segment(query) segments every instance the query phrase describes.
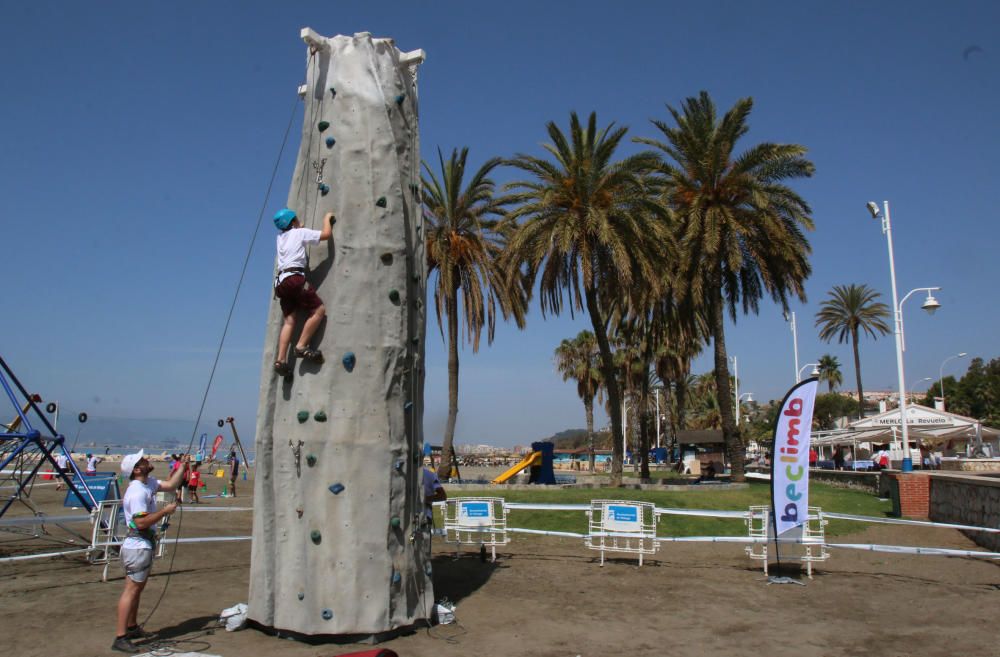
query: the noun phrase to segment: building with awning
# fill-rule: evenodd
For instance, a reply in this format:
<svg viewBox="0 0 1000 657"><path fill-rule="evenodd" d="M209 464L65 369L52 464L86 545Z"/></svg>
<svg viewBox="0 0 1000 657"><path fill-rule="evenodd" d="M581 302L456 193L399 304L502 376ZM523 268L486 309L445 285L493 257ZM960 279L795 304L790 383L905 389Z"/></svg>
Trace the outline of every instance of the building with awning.
<svg viewBox="0 0 1000 657"><path fill-rule="evenodd" d="M979 420L915 404L907 404L906 411L907 427L911 450L918 450L921 446L945 456L984 457L1000 457L1000 430L984 426ZM814 432L812 442L817 448L850 445L856 455L858 447L872 452L872 445L888 445L892 460L900 460L903 454L900 411L898 407L883 413L852 422L844 429Z"/></svg>

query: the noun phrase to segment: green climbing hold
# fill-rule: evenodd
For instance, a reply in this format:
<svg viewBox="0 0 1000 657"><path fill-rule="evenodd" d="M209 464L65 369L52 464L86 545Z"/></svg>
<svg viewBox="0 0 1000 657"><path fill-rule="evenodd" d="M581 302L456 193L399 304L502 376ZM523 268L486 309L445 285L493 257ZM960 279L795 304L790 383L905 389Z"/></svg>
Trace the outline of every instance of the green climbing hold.
<svg viewBox="0 0 1000 657"><path fill-rule="evenodd" d="M391 302L398 305L400 302L400 296L399 292L395 289L390 289L388 296Z"/></svg>
<svg viewBox="0 0 1000 657"><path fill-rule="evenodd" d="M328 121L320 121L318 124L318 129L321 133L322 132L329 128L330 124Z"/></svg>
<svg viewBox="0 0 1000 657"><path fill-rule="evenodd" d="M406 97L405 94L400 94L396 96L395 101L397 105L402 105Z"/></svg>
<svg viewBox="0 0 1000 657"><path fill-rule="evenodd" d="M329 90L331 94L331 97L335 97L337 92L336 93L336 89L334 87L330 87Z"/></svg>
<svg viewBox="0 0 1000 657"><path fill-rule="evenodd" d="M397 571L392 573L392 583L397 584L399 584L401 580L401 574Z"/></svg>
<svg viewBox="0 0 1000 657"><path fill-rule="evenodd" d="M297 418L299 423L305 423L309 418L309 412L305 410L300 410L297 414Z"/></svg>
<svg viewBox="0 0 1000 657"><path fill-rule="evenodd" d="M380 197L376 202L376 206L384 208L387 207L387 201L386 197Z"/></svg>
<svg viewBox="0 0 1000 657"><path fill-rule="evenodd" d="M319 185L319 189L321 193L321 195L325 196L329 193L330 189L330 187L324 183Z"/></svg>
<svg viewBox="0 0 1000 657"><path fill-rule="evenodd" d="M314 414L314 420L318 422L324 422L327 420L327 416L324 411L320 410Z"/></svg>
<svg viewBox="0 0 1000 657"><path fill-rule="evenodd" d="M309 467L314 467L317 461L317 457L313 454L308 454L306 457L306 462Z"/></svg>
<svg viewBox="0 0 1000 657"><path fill-rule="evenodd" d="M390 521L390 525L394 528L399 528L401 524L401 520L397 517L393 517Z"/></svg>
<svg viewBox="0 0 1000 657"><path fill-rule="evenodd" d="M414 274L412 277L413 282L420 282L421 278L420 274Z"/></svg>
<svg viewBox="0 0 1000 657"><path fill-rule="evenodd" d="M412 344L417 345L419 345L420 339L419 341L419 337L412 337L411 340Z"/></svg>
<svg viewBox="0 0 1000 657"><path fill-rule="evenodd" d="M321 543L321 533L317 530L312 530L310 534L310 538L313 543L317 545Z"/></svg>
<svg viewBox="0 0 1000 657"><path fill-rule="evenodd" d="M305 595L303 594L305 593L300 591L298 594L298 598L300 601L304 599Z"/></svg>

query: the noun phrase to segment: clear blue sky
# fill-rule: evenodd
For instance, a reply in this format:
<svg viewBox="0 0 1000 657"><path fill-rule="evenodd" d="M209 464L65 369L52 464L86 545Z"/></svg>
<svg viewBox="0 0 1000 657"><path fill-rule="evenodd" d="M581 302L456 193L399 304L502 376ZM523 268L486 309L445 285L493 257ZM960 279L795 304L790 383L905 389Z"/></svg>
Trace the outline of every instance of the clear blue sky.
<svg viewBox="0 0 1000 657"><path fill-rule="evenodd" d="M936 375L942 359L960 351L988 358L998 355L998 233L995 187L1000 140L999 5L992 2L823 3L367 2L3 2L0 179L5 292L0 351L32 389L98 417L166 418L193 422L305 61L299 29L309 25L325 36L363 31L394 38L403 50L425 48L428 61L419 69L423 156L467 145L474 160L538 151L548 119L564 125L571 109L629 126L633 136L653 134L648 120L705 88L723 109L743 95L756 99L747 145L764 140L804 143L816 165L817 176L796 186L814 207L813 268L806 305L796 304L802 364L832 352L842 363L846 388L855 386L850 346L819 342L812 317L834 284L865 283L890 296L886 243L864 202L891 200L900 291L939 284L942 309L932 319L919 311L919 298L907 303L907 383ZM535 306L524 332L501 326L494 345L475 355L463 350L458 441L521 444L585 422L574 388L554 374L551 353L560 340L590 326L582 316L543 319ZM234 415L249 435L255 419L273 252L273 229L266 224L255 248L205 418ZM791 336L778 308L765 304L759 316L743 317L727 330L728 350L739 358L742 389L763 400L780 397L793 380ZM428 325L426 439L439 442L447 407L445 351L434 324ZM861 344L865 389L890 389L896 384L892 336ZM269 217L286 198L298 137L296 126L267 210ZM694 370L710 370L710 358L700 358Z"/></svg>

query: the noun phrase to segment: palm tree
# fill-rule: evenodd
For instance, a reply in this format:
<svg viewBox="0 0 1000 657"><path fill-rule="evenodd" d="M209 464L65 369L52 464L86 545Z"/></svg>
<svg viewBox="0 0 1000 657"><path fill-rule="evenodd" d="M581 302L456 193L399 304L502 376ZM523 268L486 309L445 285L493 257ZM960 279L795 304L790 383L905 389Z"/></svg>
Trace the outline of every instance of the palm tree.
<svg viewBox="0 0 1000 657"><path fill-rule="evenodd" d="M680 222L681 253L689 254L680 276L689 283L689 296L701 304L713 344L718 399L732 399L724 330L725 310L735 322L739 306L744 314L758 311L759 302L765 293L785 307L790 295L805 300L803 283L811 272L807 257L811 250L802 230L813 228L808 203L784 183L789 180L813 175L814 165L804 157L807 148L794 144L759 143L739 154L734 152L737 142L749 131L747 120L753 105L752 98L741 99L719 120L714 103L707 92L685 100L681 110L667 107L676 127L659 120L652 121L665 140L639 139L659 149L664 157L661 168L666 177L671 208ZM721 424L735 482L743 480L745 450L737 430L732 405L723 402L720 406Z"/></svg>
<svg viewBox="0 0 1000 657"><path fill-rule="evenodd" d="M828 390L832 393L835 387L842 384L843 380L839 360L834 356L829 354L825 354L818 360L819 378L820 381L826 381L828 384Z"/></svg>
<svg viewBox="0 0 1000 657"><path fill-rule="evenodd" d="M423 163L427 176L422 179L422 196L426 222L425 231L428 273L437 272L434 297L437 320L443 337L442 314L447 318L449 410L442 448L442 459L438 474L445 477L450 474L458 403L459 360L458 355L460 305L465 325L464 337L472 346L473 352L478 351L482 329L486 325L488 342L493 342L497 311L506 319L511 318L523 329L527 295L504 275L498 261L506 242L505 228L493 216L502 215L503 201L494 196L495 184L488 176L502 161L497 158L490 159L473 174L467 185L463 188L468 149L464 148L459 152L455 149L446 163L439 149L440 179Z"/></svg>
<svg viewBox="0 0 1000 657"><path fill-rule="evenodd" d="M582 331L573 339L564 339L555 350L555 360L557 369L563 376L563 380L574 379L577 383L577 391L585 407L586 421L590 449L589 458L589 469L592 473L595 468L595 443L593 427L593 409L594 399L600 391L602 380L599 365L599 355L595 336L589 331Z"/></svg>
<svg viewBox="0 0 1000 657"><path fill-rule="evenodd" d="M546 124L551 143L543 145L551 160L519 153L510 164L530 175L528 180L512 182L506 188L513 191L508 200L518 205L509 213L513 220L524 220L510 238L506 262L511 276L523 273L527 289L532 289L538 276L541 312L561 313L567 296L570 312L587 310L598 345L601 371L609 397L613 448L611 482L620 484L622 468L621 388L616 374L608 333L608 324L614 305L628 298L639 284L656 286L665 259L672 253L665 217L666 210L659 201L648 174L656 166L655 154L644 152L614 162L614 153L628 130L610 125L598 130L596 114L591 114L585 127L575 113L571 114L568 136L553 122Z"/></svg>
<svg viewBox="0 0 1000 657"><path fill-rule="evenodd" d="M860 331L864 332L874 339L891 331L886 321L890 317L888 306L878 300L881 294L865 285L852 284L845 286L836 286L829 292L830 298L823 302L816 316L815 326L820 328L819 338L829 343L836 336L839 343L844 343L850 337L853 348L859 404L859 417L864 418L864 404L858 344Z"/></svg>

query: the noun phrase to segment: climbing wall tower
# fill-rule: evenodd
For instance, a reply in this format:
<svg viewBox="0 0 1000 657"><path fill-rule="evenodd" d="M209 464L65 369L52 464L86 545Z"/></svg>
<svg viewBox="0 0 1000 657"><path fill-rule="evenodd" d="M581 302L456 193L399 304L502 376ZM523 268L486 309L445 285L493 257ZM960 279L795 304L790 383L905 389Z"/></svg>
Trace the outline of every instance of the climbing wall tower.
<svg viewBox="0 0 1000 657"><path fill-rule="evenodd" d="M273 372L281 314L277 300L271 300L264 354L256 442L257 460L249 606L249 619L265 629L304 635L381 636L429 618L433 602L428 527L424 521L421 471L426 273L420 210L416 71L424 52L401 53L390 39L373 38L369 33L325 38L306 28L301 35L309 47L302 140L287 203L307 227L318 229L326 211L336 213L333 240L310 248L307 279L327 306L327 319L312 341L327 357L323 365L297 360L292 378L284 379Z"/></svg>

